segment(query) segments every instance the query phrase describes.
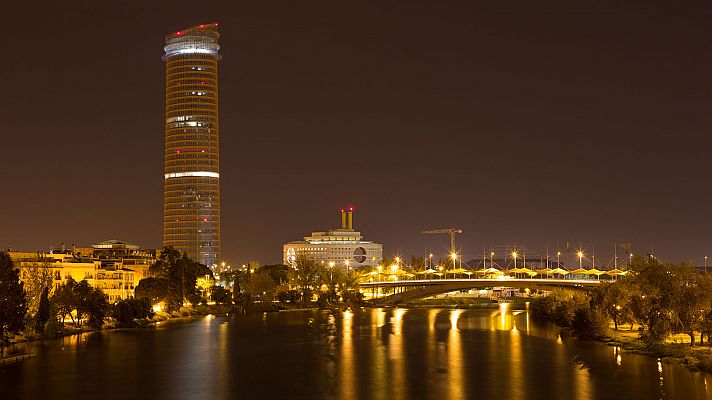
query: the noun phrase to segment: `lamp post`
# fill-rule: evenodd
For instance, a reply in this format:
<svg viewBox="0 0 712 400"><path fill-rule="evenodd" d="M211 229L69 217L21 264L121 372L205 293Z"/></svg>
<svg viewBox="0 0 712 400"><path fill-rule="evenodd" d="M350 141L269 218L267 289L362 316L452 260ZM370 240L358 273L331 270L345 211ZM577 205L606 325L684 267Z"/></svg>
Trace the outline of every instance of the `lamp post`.
<svg viewBox="0 0 712 400"><path fill-rule="evenodd" d="M582 261L584 254L582 251L578 251L577 254L577 255L579 259L579 266L581 270L582 268Z"/></svg>
<svg viewBox="0 0 712 400"><path fill-rule="evenodd" d="M512 257L514 260L514 269L517 269L517 261L518 255L516 251L513 251L512 253Z"/></svg>
<svg viewBox="0 0 712 400"><path fill-rule="evenodd" d="M561 252L559 251L557 251L557 268L560 268L560 258Z"/></svg>
<svg viewBox="0 0 712 400"><path fill-rule="evenodd" d="M456 253L452 253L451 256L451 257L453 261L453 270L455 270L457 266L456 267L457 255Z"/></svg>
<svg viewBox="0 0 712 400"><path fill-rule="evenodd" d="M431 252L429 255L429 269L432 269L433 266L432 261L433 255Z"/></svg>
<svg viewBox="0 0 712 400"><path fill-rule="evenodd" d="M493 259L494 259L495 254L496 253L492 252L490 254L490 267L493 268L494 263ZM486 268L486 265L485 266Z"/></svg>
<svg viewBox="0 0 712 400"><path fill-rule="evenodd" d="M347 278L348 276L350 271L349 270L349 260L347 259L346 258L345 263L347 271Z"/></svg>
<svg viewBox="0 0 712 400"><path fill-rule="evenodd" d="M704 259L704 270L706 274L707 272L707 262L708 256L705 256Z"/></svg>
<svg viewBox="0 0 712 400"><path fill-rule="evenodd" d="M333 286L333 269L335 265L336 264L332 261L331 261L327 264L329 265L330 273L330 280L332 283Z"/></svg>

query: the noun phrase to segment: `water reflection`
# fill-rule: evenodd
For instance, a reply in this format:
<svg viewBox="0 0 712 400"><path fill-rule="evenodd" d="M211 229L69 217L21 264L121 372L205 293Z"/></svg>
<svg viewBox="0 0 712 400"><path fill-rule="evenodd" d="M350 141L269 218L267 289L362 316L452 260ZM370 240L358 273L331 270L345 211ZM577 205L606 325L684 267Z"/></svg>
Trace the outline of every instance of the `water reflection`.
<svg viewBox="0 0 712 400"><path fill-rule="evenodd" d="M292 312L229 318L213 316L193 321L169 321L158 327L75 336L43 342L27 343L12 347L11 352L35 352L37 357L16 366L0 368L0 398L56 398L91 399L98 397L118 398L235 398L386 399L450 398L537 399L628 399L673 398L690 399L712 397L707 384L710 375L697 373L647 357L626 353L624 349L562 337L555 326L529 321L527 310L506 304L478 309L401 309Z"/></svg>
<svg viewBox="0 0 712 400"><path fill-rule="evenodd" d="M408 398L407 394L408 392L404 367L405 363L404 358L405 354L403 346L403 319L408 310L400 308L394 310L391 320L392 328L388 346L389 350L389 365L392 369L389 385L391 389L389 398L397 399L400 398Z"/></svg>
<svg viewBox="0 0 712 400"><path fill-rule="evenodd" d="M451 326L447 346L447 376L449 392L447 398L454 399L464 399L465 383L462 346L460 332L458 328L458 322L463 310L451 310L450 315Z"/></svg>
<svg viewBox="0 0 712 400"><path fill-rule="evenodd" d="M342 313L341 352L340 378L342 393L344 399L356 399L354 374L356 367L354 360L353 339L353 311L347 310Z"/></svg>

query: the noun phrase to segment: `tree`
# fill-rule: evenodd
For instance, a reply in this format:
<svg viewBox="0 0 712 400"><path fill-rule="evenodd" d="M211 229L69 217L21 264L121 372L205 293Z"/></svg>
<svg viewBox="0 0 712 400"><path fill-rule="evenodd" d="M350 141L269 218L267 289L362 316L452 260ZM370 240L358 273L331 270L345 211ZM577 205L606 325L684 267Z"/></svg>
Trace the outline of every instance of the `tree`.
<svg viewBox="0 0 712 400"><path fill-rule="evenodd" d="M609 322L605 312L599 307L581 307L575 311L572 323L572 327L576 335L583 338L595 339L606 335L609 329L608 324Z"/></svg>
<svg viewBox="0 0 712 400"><path fill-rule="evenodd" d="M689 264L672 264L660 262L657 258L650 256L645 257L634 257L630 264L631 269L634 273L634 281L640 294L631 297L631 308L633 313L639 321L644 329L643 337L649 344L663 342L671 333L678 332L690 335L691 342L694 346L694 331L699 329L710 297L709 285L700 285L700 277Z"/></svg>
<svg viewBox="0 0 712 400"><path fill-rule="evenodd" d="M230 292L226 289L221 286L215 286L212 293L213 299L214 300L216 304L227 304L231 303L230 296Z"/></svg>
<svg viewBox="0 0 712 400"><path fill-rule="evenodd" d="M56 317L62 322L66 316L71 316L72 324L76 325L73 313L77 306L74 288L77 284L75 280L70 276L67 281L56 288L52 297L51 303L53 304L57 313Z"/></svg>
<svg viewBox="0 0 712 400"><path fill-rule="evenodd" d="M54 305L57 313L57 317L62 320L69 315L74 325L80 327L85 318L88 322L89 326L95 329L100 329L103 325L104 319L108 305L107 297L102 290L89 286L88 282L84 280L77 282L70 277L67 281L56 289L52 299ZM76 311L76 320L74 317L74 311Z"/></svg>
<svg viewBox="0 0 712 400"><path fill-rule="evenodd" d="M282 264L276 264L272 265L266 265L261 267L260 270L268 273L276 285L280 285L289 281L289 266Z"/></svg>
<svg viewBox="0 0 712 400"><path fill-rule="evenodd" d="M233 288L233 296L235 304L239 306L243 315L247 313L250 308L256 300L267 301L272 301L275 291L276 286L269 274L265 271L260 271L251 270L247 271L235 271L231 276Z"/></svg>
<svg viewBox="0 0 712 400"><path fill-rule="evenodd" d="M325 275L324 271L322 271L319 263L304 256L298 256L295 262L296 266L291 272L290 277L290 281L296 286L301 293L303 303L307 303L311 301L313 293L317 288L319 277Z"/></svg>
<svg viewBox="0 0 712 400"><path fill-rule="evenodd" d="M256 299L267 302L272 301L276 286L274 282L268 273L264 271L253 272L244 286L244 292Z"/></svg>
<svg viewBox="0 0 712 400"><path fill-rule="evenodd" d="M153 310L148 298L143 298L139 299L135 298L133 299L125 299L118 302L114 307L112 312L112 316L116 321L118 327L130 327L135 326L135 321L138 319L145 319L153 317Z"/></svg>
<svg viewBox="0 0 712 400"><path fill-rule="evenodd" d="M212 294L212 291L215 284L215 280L210 276L206 277L201 277L197 278L196 283L196 287L199 291L201 300L205 302L209 301Z"/></svg>
<svg viewBox="0 0 712 400"><path fill-rule="evenodd" d="M88 316L88 323L91 328L96 329L102 329L104 322L104 318L106 317L108 306L108 298L102 290L94 288L91 288L86 298L82 299L82 307L86 312Z"/></svg>
<svg viewBox="0 0 712 400"><path fill-rule="evenodd" d="M632 290L630 286L625 280L608 284L595 293L592 302L593 305L601 308L614 322L614 328L617 332L620 324L626 323L632 320L631 302Z"/></svg>
<svg viewBox="0 0 712 400"><path fill-rule="evenodd" d="M23 329L25 325L25 317L27 313L27 304L25 291L23 285L20 281L18 271L14 268L14 264L8 253L0 252L0 341L4 344L8 343L11 335L15 334Z"/></svg>
<svg viewBox="0 0 712 400"><path fill-rule="evenodd" d="M81 327L82 323L83 325L83 320L88 318L90 315L90 299L92 295L92 289L88 282L84 279L76 284L73 289L74 303L76 311L77 317L77 321Z"/></svg>
<svg viewBox="0 0 712 400"><path fill-rule="evenodd" d="M41 295L37 312L35 315L35 331L38 333L43 333L46 324L49 320L51 310L49 298L49 288L45 287Z"/></svg>
<svg viewBox="0 0 712 400"><path fill-rule="evenodd" d="M141 279L135 289L135 297L148 299L152 305L165 300L168 296L168 287L169 283L167 279L163 278L148 277L148 278Z"/></svg>
<svg viewBox="0 0 712 400"><path fill-rule="evenodd" d="M358 283L359 275L354 271L350 271L349 273L345 273L341 275L341 280L339 284L341 295L344 301L352 303L356 303L360 302L363 298L363 296L358 289Z"/></svg>
<svg viewBox="0 0 712 400"><path fill-rule="evenodd" d="M53 270L50 264L46 263L34 263L22 267L20 273L22 277L22 281L25 289L28 306L28 313L33 316L37 313L39 307L42 294L46 288L52 289L54 282L54 277Z"/></svg>
<svg viewBox="0 0 712 400"><path fill-rule="evenodd" d="M691 342L691 346L695 346L695 331L700 329L706 313L709 308L711 295L704 278L697 274L688 274L683 277L681 285L674 293L674 298L672 302L672 306L675 318L673 328L674 332L687 334L690 338Z"/></svg>
<svg viewBox="0 0 712 400"><path fill-rule="evenodd" d="M168 246L163 248L159 257L154 265L149 268L151 272L161 278L167 279L168 283L168 289L167 304L169 310L175 310L181 307L186 297L196 292L196 281L199 276L213 275L209 268L189 258L186 253L182 253L171 246Z"/></svg>

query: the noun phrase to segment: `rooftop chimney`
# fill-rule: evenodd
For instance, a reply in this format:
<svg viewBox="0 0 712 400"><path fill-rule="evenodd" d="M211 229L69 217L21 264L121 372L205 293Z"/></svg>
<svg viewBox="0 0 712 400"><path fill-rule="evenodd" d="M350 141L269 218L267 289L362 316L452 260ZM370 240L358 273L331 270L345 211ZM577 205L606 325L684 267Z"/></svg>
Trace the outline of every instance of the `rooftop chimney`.
<svg viewBox="0 0 712 400"><path fill-rule="evenodd" d="M353 230L353 207L349 207L348 214L348 228L349 230Z"/></svg>
<svg viewBox="0 0 712 400"><path fill-rule="evenodd" d="M344 209L341 209L341 229L346 229L347 220L346 219L346 213Z"/></svg>

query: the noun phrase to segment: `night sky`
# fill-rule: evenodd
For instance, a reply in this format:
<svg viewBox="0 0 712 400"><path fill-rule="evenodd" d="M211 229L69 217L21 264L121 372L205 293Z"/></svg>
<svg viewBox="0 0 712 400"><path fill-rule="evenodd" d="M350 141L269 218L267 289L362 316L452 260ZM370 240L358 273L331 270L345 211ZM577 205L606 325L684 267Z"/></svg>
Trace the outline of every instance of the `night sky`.
<svg viewBox="0 0 712 400"><path fill-rule="evenodd" d="M19 250L44 250L61 242L85 245L111 238L159 248L162 238L164 114L164 64L161 60L164 35L198 23L219 22L221 26L220 109L223 255L234 264L255 260L279 263L283 243L339 224L339 208L348 205L356 206L355 225L368 239L382 242L385 257L447 251L448 237L420 235L422 229L460 227L464 259L481 255L483 245L520 242L541 253L567 241L590 252L595 245L598 260L609 258L615 242L633 242L633 253L654 250L661 259L702 261L703 255L712 255L710 236L712 92L712 11L672 2L666 7L647 2L606 5L532 2L412 1L331 1L303 1L147 2L155 5L99 8L91 1L82 6L6 6L2 30L3 120L0 165L0 244Z"/></svg>

